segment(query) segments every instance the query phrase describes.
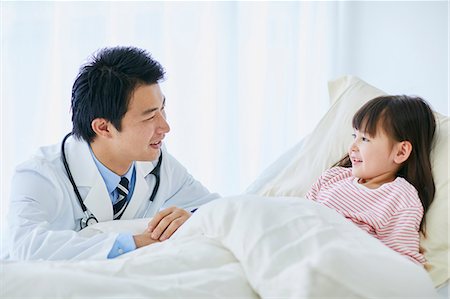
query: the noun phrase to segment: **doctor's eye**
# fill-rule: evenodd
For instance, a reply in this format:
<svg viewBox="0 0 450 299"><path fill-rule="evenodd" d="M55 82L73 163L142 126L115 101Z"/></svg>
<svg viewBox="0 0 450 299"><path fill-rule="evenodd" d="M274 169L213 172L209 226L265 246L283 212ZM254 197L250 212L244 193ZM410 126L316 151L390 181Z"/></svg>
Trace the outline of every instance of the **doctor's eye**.
<svg viewBox="0 0 450 299"><path fill-rule="evenodd" d="M150 121L154 119L155 117L155 115L152 115L152 116L144 120L145 121Z"/></svg>
<svg viewBox="0 0 450 299"><path fill-rule="evenodd" d="M356 134L354 133L350 135L353 137L354 140L356 138Z"/></svg>

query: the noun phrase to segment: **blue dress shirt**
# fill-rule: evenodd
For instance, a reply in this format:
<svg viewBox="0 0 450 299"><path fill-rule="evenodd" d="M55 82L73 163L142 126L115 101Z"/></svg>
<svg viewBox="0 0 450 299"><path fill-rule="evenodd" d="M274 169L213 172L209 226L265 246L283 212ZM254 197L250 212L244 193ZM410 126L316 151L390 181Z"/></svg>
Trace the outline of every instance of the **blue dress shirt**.
<svg viewBox="0 0 450 299"><path fill-rule="evenodd" d="M121 176L119 176L110 170L99 161L95 156L90 147L91 154L98 169L104 181L109 195L111 200L112 204L116 203L118 199L118 194L117 187L121 179ZM107 257L110 259L114 258L125 253L136 249L136 247L132 234L128 233L120 233L116 239L114 244ZM129 187L128 200L130 200L132 196L134 190L136 178L135 171L135 164L134 161L132 165L124 176L130 181Z"/></svg>

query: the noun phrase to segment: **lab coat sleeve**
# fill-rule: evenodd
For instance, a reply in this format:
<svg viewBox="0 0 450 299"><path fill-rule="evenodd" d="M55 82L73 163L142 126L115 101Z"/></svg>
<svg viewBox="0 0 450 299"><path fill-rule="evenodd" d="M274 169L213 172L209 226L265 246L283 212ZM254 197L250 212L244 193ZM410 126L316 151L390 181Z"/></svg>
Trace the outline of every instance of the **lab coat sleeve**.
<svg viewBox="0 0 450 299"><path fill-rule="evenodd" d="M51 260L106 259L115 241L117 234L99 234L89 237L80 236L77 231L78 227L75 215L81 212L76 209L70 196L67 185L63 182L63 178L57 175L53 165L35 159L18 167L12 181L10 208L8 218L9 238L9 254L11 259L28 260L44 259Z"/></svg>
<svg viewBox="0 0 450 299"><path fill-rule="evenodd" d="M162 209L172 206L176 206L184 209L188 211L192 211L209 202L220 197L220 195L216 193L212 193L191 175L188 172L184 166L168 153L164 152L165 157L167 157L167 162L163 169L164 169L162 180L164 179L166 182L170 182L171 196L165 200L165 202L161 208Z"/></svg>

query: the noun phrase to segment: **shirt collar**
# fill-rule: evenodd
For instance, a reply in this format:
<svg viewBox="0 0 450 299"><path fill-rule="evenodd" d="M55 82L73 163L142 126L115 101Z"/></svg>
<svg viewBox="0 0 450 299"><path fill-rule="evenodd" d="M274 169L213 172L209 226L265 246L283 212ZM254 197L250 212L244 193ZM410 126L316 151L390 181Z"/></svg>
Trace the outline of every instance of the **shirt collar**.
<svg viewBox="0 0 450 299"><path fill-rule="evenodd" d="M122 177L116 174L101 163L95 156L91 148L89 146L90 152L97 167L105 183L108 193L111 194L117 187ZM123 176L127 178L130 183L132 181L131 180L133 172L135 166L135 162L133 161L132 165L130 167L127 172L127 173Z"/></svg>

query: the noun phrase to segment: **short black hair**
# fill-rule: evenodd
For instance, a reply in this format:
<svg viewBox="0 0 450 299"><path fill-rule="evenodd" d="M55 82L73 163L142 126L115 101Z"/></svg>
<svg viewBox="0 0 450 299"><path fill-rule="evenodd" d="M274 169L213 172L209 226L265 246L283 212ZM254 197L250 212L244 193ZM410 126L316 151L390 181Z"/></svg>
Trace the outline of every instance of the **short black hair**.
<svg viewBox="0 0 450 299"><path fill-rule="evenodd" d="M71 103L73 129L72 133L76 138L84 140L88 142L92 142L96 135L91 126L92 121L97 118L104 118L108 120L115 126L117 130L121 131L121 121L128 108L128 106L132 93L139 85L148 84L148 85L157 83L164 79L164 70L160 63L154 60L149 53L144 50L133 47L113 47L101 49L92 55L88 62L81 67L73 85Z"/></svg>

